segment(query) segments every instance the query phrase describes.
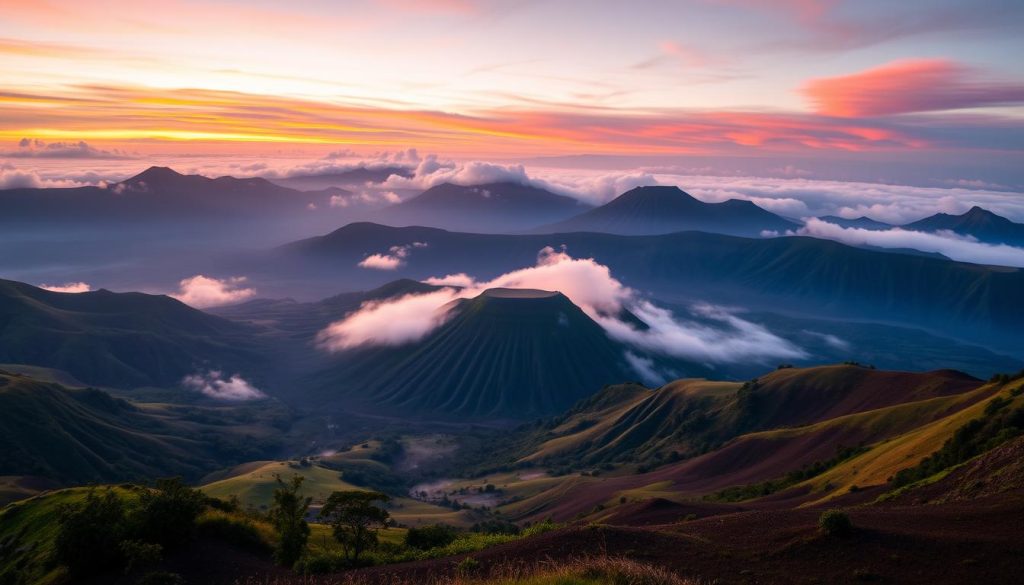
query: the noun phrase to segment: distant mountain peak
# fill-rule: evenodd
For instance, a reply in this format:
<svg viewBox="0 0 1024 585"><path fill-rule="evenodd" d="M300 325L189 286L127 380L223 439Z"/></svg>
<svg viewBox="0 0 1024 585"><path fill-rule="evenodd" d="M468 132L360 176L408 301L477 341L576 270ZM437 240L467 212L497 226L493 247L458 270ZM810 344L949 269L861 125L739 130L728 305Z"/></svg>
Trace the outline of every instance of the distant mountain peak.
<svg viewBox="0 0 1024 585"><path fill-rule="evenodd" d="M958 215L939 213L908 224L904 227L919 231L933 232L940 230L949 230L959 234L972 236L983 242L1018 246L1024 246L1024 224L1020 224L976 205L962 214Z"/></svg>
<svg viewBox="0 0 1024 585"><path fill-rule="evenodd" d="M633 188L600 207L593 209L561 222L545 226L536 230L550 233L583 231L630 235L651 235L685 231L702 231L758 238L763 230L781 231L795 228L796 224L761 208L751 201L734 199L718 203L709 203L699 200L677 186L662 186L652 185Z"/></svg>
<svg viewBox="0 0 1024 585"><path fill-rule="evenodd" d="M177 179L185 176L169 167L159 166L151 166L140 173L121 182L126 183L132 183L142 181L149 183Z"/></svg>

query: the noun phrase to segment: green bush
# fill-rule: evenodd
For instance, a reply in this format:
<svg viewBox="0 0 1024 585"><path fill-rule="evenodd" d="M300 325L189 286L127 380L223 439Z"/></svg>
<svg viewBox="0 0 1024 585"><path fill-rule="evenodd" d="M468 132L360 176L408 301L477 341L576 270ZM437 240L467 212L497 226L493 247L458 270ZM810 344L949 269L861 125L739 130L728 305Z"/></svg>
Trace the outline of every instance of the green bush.
<svg viewBox="0 0 1024 585"><path fill-rule="evenodd" d="M405 536L405 545L420 550L427 550L447 546L455 540L458 535L454 528L446 525L439 524L417 528L410 528Z"/></svg>
<svg viewBox="0 0 1024 585"><path fill-rule="evenodd" d="M159 544L165 547L171 547L183 544L194 536L196 519L205 507L207 499L203 493L184 484L180 478L159 479L152 490L145 490L140 495L140 506L134 517L139 536L142 540Z"/></svg>
<svg viewBox="0 0 1024 585"><path fill-rule="evenodd" d="M223 515L205 514L196 520L196 527L199 534L215 538L259 554L267 554L272 551L272 547L263 538L260 532L251 520Z"/></svg>
<svg viewBox="0 0 1024 585"><path fill-rule="evenodd" d="M819 516L819 528L823 534L828 536L845 537L853 533L853 525L848 515L842 511L836 510L828 510Z"/></svg>
<svg viewBox="0 0 1024 585"><path fill-rule="evenodd" d="M74 579L98 574L121 566L124 560L120 544L128 533L127 515L124 501L110 488L101 492L91 489L81 504L63 506L58 513L58 532L55 540L54 561L65 566Z"/></svg>
<svg viewBox="0 0 1024 585"><path fill-rule="evenodd" d="M457 573L461 575L469 575L474 573L479 570L480 564L477 560L471 557L467 557L457 564Z"/></svg>

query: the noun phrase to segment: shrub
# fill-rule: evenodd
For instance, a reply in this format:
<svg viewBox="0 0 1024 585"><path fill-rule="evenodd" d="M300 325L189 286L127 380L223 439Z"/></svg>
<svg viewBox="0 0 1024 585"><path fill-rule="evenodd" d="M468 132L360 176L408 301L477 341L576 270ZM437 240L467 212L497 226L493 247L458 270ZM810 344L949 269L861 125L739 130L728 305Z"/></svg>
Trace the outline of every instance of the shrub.
<svg viewBox="0 0 1024 585"><path fill-rule="evenodd" d="M293 570L297 573L303 575L319 575L334 572L340 568L344 564L340 558L335 554L323 552L324 553L308 554L304 556L294 565Z"/></svg>
<svg viewBox="0 0 1024 585"><path fill-rule="evenodd" d="M479 569L480 565L479 561L471 557L466 557L460 562L458 564L456 568L459 575L469 575L475 572Z"/></svg>
<svg viewBox="0 0 1024 585"><path fill-rule="evenodd" d="M120 549L126 561L125 573L129 574L138 569L158 563L162 557L162 547L158 544L149 543L138 540L128 540L120 542Z"/></svg>
<svg viewBox="0 0 1024 585"><path fill-rule="evenodd" d="M506 521L498 519L490 519L481 522L475 523L470 530L476 533L490 534L513 535L519 534L520 529L516 524Z"/></svg>
<svg viewBox="0 0 1024 585"><path fill-rule="evenodd" d="M70 574L75 578L94 575L120 565L124 561L120 543L127 533L127 517L124 502L111 488L100 493L91 489L81 504L63 506L58 513L58 530L55 542L54 557L57 562L66 566Z"/></svg>
<svg viewBox="0 0 1024 585"><path fill-rule="evenodd" d="M823 534L828 536L845 537L853 533L853 525L847 514L838 510L828 510L819 516L819 528Z"/></svg>
<svg viewBox="0 0 1024 585"><path fill-rule="evenodd" d="M437 524L435 525L409 529L405 536L405 543L407 546L421 550L427 550L447 546L453 542L457 536L455 529L446 525Z"/></svg>
<svg viewBox="0 0 1024 585"><path fill-rule="evenodd" d="M215 538L259 554L266 554L272 551L273 547L253 521L247 518L229 515L219 511L207 511L196 520L196 527L199 534Z"/></svg>
<svg viewBox="0 0 1024 585"><path fill-rule="evenodd" d="M198 490L190 488L183 483L180 478L158 480L153 490L144 490L140 496L140 507L135 515L141 540L158 543L166 547L178 546L194 537L195 521L204 508L207 500L206 496Z"/></svg>

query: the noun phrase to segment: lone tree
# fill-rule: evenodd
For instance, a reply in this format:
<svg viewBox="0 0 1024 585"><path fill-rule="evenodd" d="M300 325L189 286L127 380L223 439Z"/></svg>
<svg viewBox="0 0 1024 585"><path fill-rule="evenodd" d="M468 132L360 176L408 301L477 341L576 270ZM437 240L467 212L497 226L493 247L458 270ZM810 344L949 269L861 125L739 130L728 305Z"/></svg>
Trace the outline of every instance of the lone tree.
<svg viewBox="0 0 1024 585"><path fill-rule="evenodd" d="M273 492L273 504L268 514L279 535L279 541L275 551L275 560L281 565L291 567L302 556L310 533L310 529L305 518L312 498L303 497L299 494L304 478L298 475L293 476L290 481L286 483L279 475L275 477L279 486Z"/></svg>
<svg viewBox="0 0 1024 585"><path fill-rule="evenodd" d="M347 560L353 563L358 562L360 554L378 543L377 530L385 527L391 515L379 505L390 501L390 497L382 493L369 491L343 491L332 493L321 510L320 517L333 527L334 536L342 546Z"/></svg>

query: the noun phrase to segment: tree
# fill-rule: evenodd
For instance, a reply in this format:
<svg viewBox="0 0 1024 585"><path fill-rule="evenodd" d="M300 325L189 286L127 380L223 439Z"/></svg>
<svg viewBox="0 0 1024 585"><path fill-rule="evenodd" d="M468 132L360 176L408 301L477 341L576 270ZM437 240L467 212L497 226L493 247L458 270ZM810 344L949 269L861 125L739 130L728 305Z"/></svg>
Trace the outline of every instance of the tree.
<svg viewBox="0 0 1024 585"><path fill-rule="evenodd" d="M382 493L369 491L344 491L332 493L321 510L320 517L326 520L333 528L334 535L343 548L347 559L353 563L357 562L360 554L377 543L377 530L385 526L390 516L387 511L375 504L390 502L390 497Z"/></svg>
<svg viewBox="0 0 1024 585"><path fill-rule="evenodd" d="M205 508L206 498L201 491L188 487L178 478L158 479L153 489L143 491L140 497L140 508L137 514L137 519L143 540L160 544L167 548L180 545L191 539L194 534L196 519Z"/></svg>
<svg viewBox="0 0 1024 585"><path fill-rule="evenodd" d="M269 512L270 520L277 530L279 537L278 545L275 550L275 560L281 565L291 567L302 556L310 533L310 529L305 518L312 498L303 497L299 494L304 478L298 475L293 476L289 482L285 482L278 474L276 478L279 487L273 491L273 504Z"/></svg>
<svg viewBox="0 0 1024 585"><path fill-rule="evenodd" d="M124 502L113 490L109 488L101 492L91 488L80 503L63 505L58 512L58 529L55 541L55 559L60 563L66 565L73 578L87 577L113 568L123 563L123 555L119 544L128 532L127 513Z"/></svg>

